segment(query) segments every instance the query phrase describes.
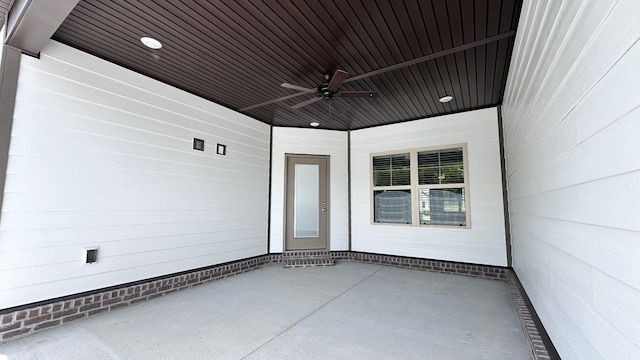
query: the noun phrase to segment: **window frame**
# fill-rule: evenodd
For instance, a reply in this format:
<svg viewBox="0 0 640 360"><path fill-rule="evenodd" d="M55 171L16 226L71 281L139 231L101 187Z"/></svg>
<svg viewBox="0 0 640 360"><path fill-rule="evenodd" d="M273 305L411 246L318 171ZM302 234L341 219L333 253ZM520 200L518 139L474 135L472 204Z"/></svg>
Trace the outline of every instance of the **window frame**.
<svg viewBox="0 0 640 360"><path fill-rule="evenodd" d="M432 228L453 229L470 229L471 225L469 179L468 154L466 143L444 145L396 150L373 153L369 154L369 167L370 187L369 191L370 205L370 221L372 225L403 226ZM465 218L465 225L461 226L438 224L420 224L420 210L419 191L422 189L446 189L448 188L462 188L464 192ZM462 148L463 164L464 183L446 184L430 184L420 185L418 173L418 153L420 152L453 149ZM412 221L411 224L387 222L375 222L375 205L374 192L384 190L409 190L411 195L411 217ZM373 159L380 156L405 154L409 152L410 158L410 185L388 186L375 186L374 181L374 174Z"/></svg>

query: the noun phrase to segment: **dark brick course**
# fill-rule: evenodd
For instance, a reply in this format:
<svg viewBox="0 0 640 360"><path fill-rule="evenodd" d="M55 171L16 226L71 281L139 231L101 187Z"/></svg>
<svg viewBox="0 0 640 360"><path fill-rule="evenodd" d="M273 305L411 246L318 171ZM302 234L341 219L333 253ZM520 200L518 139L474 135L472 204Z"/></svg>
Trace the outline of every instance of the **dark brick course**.
<svg viewBox="0 0 640 360"><path fill-rule="evenodd" d="M21 327L23 325L19 322L15 322L15 323L6 326L0 327L0 333L1 333L17 329Z"/></svg>
<svg viewBox="0 0 640 360"><path fill-rule="evenodd" d="M145 291L144 291L140 294L143 296L152 295L150 294L155 294L157 291L157 289L150 289Z"/></svg>
<svg viewBox="0 0 640 360"><path fill-rule="evenodd" d="M21 329L9 332L7 332L2 335L2 339L3 341L6 340L20 336L27 334L32 330L29 328L21 328Z"/></svg>
<svg viewBox="0 0 640 360"><path fill-rule="evenodd" d="M83 306L79 308L80 313L81 312L84 312L90 310L100 307L102 305L99 303L90 303L88 304Z"/></svg>
<svg viewBox="0 0 640 360"><path fill-rule="evenodd" d="M15 313L15 321L17 321L25 319L27 315L27 311L19 311Z"/></svg>
<svg viewBox="0 0 640 360"><path fill-rule="evenodd" d="M50 313L52 309L52 305L46 305L41 308L40 314L43 315L48 314Z"/></svg>
<svg viewBox="0 0 640 360"><path fill-rule="evenodd" d="M131 306L132 305L137 303L144 302L148 300L147 297L143 297L141 298L137 298L130 301Z"/></svg>
<svg viewBox="0 0 640 360"><path fill-rule="evenodd" d="M71 315L76 313L80 310L77 308L69 308L71 309L61 310L63 311L53 313L53 314L52 318L55 319Z"/></svg>
<svg viewBox="0 0 640 360"><path fill-rule="evenodd" d="M2 325L12 323L14 318L14 314L12 313L8 314L6 314L2 316L2 320L1 323Z"/></svg>
<svg viewBox="0 0 640 360"><path fill-rule="evenodd" d="M114 297L103 301L102 304L104 306L105 306L117 303L121 301L122 301L122 299L118 297Z"/></svg>
<svg viewBox="0 0 640 360"><path fill-rule="evenodd" d="M48 315L39 316L27 319L23 321L24 326L32 325L33 324L37 324L51 319L52 317L52 315L50 314L46 314Z"/></svg>
<svg viewBox="0 0 640 360"><path fill-rule="evenodd" d="M100 308L93 310L89 311L87 314L87 316L93 316L100 313L105 312L109 310L110 309L106 307L104 308Z"/></svg>
<svg viewBox="0 0 640 360"><path fill-rule="evenodd" d="M62 319L63 323L67 323L73 321L83 318L87 317L87 313L80 313L78 314L66 317Z"/></svg>
<svg viewBox="0 0 640 360"><path fill-rule="evenodd" d="M59 319L57 320L56 320L45 322L39 324L34 327L34 331L36 331L51 327L56 326L61 324L61 320Z"/></svg>
<svg viewBox="0 0 640 360"><path fill-rule="evenodd" d="M119 308L129 306L129 304L125 302L121 303L119 303L112 305L109 307L109 311L112 311Z"/></svg>

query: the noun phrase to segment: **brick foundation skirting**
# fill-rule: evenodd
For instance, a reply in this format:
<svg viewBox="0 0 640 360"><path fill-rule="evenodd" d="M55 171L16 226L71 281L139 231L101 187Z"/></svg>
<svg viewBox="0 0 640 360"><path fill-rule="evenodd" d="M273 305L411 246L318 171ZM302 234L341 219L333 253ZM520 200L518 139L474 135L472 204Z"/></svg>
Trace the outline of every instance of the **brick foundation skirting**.
<svg viewBox="0 0 640 360"><path fill-rule="evenodd" d="M12 309L0 310L0 343L20 338L50 328L105 312L147 301L160 296L259 268L268 264L281 262L283 254L269 254L256 257L148 280L47 301ZM531 348L536 360L551 359L517 284L517 278L507 268L484 265L461 263L369 253L342 251L329 253L334 260L350 261L434 272L453 274L505 281L509 286ZM308 254L312 256L326 256L327 252Z"/></svg>
<svg viewBox="0 0 640 360"><path fill-rule="evenodd" d="M527 339L535 360L542 360L561 359L551 344L547 345L548 340L548 336L543 329L539 329L534 318L535 314L532 314L533 309L530 309L525 299L525 295L521 291L521 286L517 277L512 270L507 270L507 283L511 292L512 298ZM545 340L542 333L544 334Z"/></svg>
<svg viewBox="0 0 640 360"><path fill-rule="evenodd" d="M334 258L339 259L346 259L358 262L384 265L402 268L424 270L434 272L446 273L493 279L506 280L506 268L493 266L452 262L415 258L359 252L335 252Z"/></svg>

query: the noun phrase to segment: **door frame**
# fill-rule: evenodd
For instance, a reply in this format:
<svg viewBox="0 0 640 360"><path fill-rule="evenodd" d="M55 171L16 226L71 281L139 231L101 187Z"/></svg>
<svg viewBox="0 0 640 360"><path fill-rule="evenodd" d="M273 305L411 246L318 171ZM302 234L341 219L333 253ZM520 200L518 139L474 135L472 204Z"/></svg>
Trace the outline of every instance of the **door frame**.
<svg viewBox="0 0 640 360"><path fill-rule="evenodd" d="M284 176L283 223L282 253L293 252L316 251L330 251L330 224L331 214L330 173L330 155L324 155L298 154L292 153L285 153ZM289 193L288 189L289 185L288 183L289 161L290 158L303 159L326 159L326 193L327 198L326 215L327 219L325 228L326 240L326 249L295 250L287 250L287 232L288 218L287 214L288 210L288 199Z"/></svg>

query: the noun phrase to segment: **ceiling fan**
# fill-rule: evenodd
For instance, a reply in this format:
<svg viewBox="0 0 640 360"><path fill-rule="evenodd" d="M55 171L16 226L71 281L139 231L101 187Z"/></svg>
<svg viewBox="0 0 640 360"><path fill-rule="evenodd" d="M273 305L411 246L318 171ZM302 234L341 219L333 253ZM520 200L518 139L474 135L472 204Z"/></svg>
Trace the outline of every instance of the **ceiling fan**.
<svg viewBox="0 0 640 360"><path fill-rule="evenodd" d="M341 85L349 75L345 70L338 70L331 76L325 73L325 82L316 88L308 88L287 83L280 84L281 86L286 88L315 94L315 97L292 106L292 108L297 109L310 104L323 100L330 100L336 97L360 97L373 98L378 96L378 92L374 91L338 91Z"/></svg>

